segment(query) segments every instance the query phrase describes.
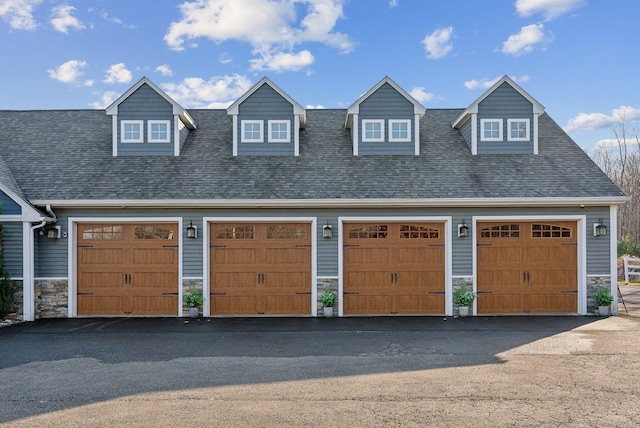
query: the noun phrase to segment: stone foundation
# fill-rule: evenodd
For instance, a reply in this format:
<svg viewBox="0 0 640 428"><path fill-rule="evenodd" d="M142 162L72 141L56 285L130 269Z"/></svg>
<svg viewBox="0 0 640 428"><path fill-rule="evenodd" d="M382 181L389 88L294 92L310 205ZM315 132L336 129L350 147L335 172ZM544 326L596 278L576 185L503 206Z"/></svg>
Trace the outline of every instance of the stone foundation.
<svg viewBox="0 0 640 428"><path fill-rule="evenodd" d="M452 280L452 299L456 291L464 286L468 291L473 291L473 277L454 277ZM454 300L453 303L453 315L458 317L459 313L459 304L458 306ZM471 306L469 313L470 317L472 314L472 308Z"/></svg>
<svg viewBox="0 0 640 428"><path fill-rule="evenodd" d="M587 277L587 314L593 314L598 315L598 307L595 302L594 297L600 287L605 287L610 290L611 286L611 276L604 275L600 276ZM615 307L618 301L617 293L614 293L614 300L611 307Z"/></svg>
<svg viewBox="0 0 640 428"><path fill-rule="evenodd" d="M339 302L340 296L338 292L338 278L317 278L317 316L323 316L323 307L321 299L324 290L326 286L330 286L336 294L337 298L334 307L334 317L338 315Z"/></svg>
<svg viewBox="0 0 640 428"><path fill-rule="evenodd" d="M183 296L187 295L192 288L197 289L201 292L203 292L203 279L197 278L199 279L184 279L182 283L182 294ZM182 301L182 317L188 317L188 307ZM203 296L204 300L203 306L209 304L208 296ZM200 313L204 312L202 306L200 309Z"/></svg>
<svg viewBox="0 0 640 428"><path fill-rule="evenodd" d="M35 319L50 318L64 318L68 317L68 279L41 279L34 281L35 315Z"/></svg>

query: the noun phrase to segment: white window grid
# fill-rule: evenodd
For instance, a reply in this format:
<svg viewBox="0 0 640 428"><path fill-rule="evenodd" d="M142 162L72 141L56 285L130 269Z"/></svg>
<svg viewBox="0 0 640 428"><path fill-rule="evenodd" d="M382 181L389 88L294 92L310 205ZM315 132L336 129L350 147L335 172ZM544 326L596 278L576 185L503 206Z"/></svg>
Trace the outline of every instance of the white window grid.
<svg viewBox="0 0 640 428"><path fill-rule="evenodd" d="M389 142L406 142L411 141L411 120L389 120Z"/></svg>
<svg viewBox="0 0 640 428"><path fill-rule="evenodd" d="M264 141L263 136L263 120L242 120L241 123L241 142L246 143L261 143Z"/></svg>
<svg viewBox="0 0 640 428"><path fill-rule="evenodd" d="M286 143L290 142L289 130L290 130L290 120L268 120L268 142L275 143Z"/></svg>
<svg viewBox="0 0 640 428"><path fill-rule="evenodd" d="M143 142L143 129L144 125L142 120L122 120L120 125L121 129L121 143L139 143Z"/></svg>
<svg viewBox="0 0 640 428"><path fill-rule="evenodd" d="M148 142L153 143L168 143L171 141L170 128L170 121L166 120L149 120L147 123Z"/></svg>
<svg viewBox="0 0 640 428"><path fill-rule="evenodd" d="M362 142L384 142L384 120L362 120Z"/></svg>
<svg viewBox="0 0 640 428"><path fill-rule="evenodd" d="M503 119L481 119L481 141L503 141Z"/></svg>
<svg viewBox="0 0 640 428"><path fill-rule="evenodd" d="M508 141L530 141L529 123L529 119L507 119L508 129Z"/></svg>

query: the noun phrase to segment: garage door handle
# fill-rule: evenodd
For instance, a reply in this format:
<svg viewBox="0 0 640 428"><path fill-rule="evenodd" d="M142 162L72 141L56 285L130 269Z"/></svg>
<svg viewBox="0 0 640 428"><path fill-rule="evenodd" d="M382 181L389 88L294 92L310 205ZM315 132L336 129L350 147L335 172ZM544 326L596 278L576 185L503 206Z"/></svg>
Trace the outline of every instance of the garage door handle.
<svg viewBox="0 0 640 428"><path fill-rule="evenodd" d="M294 294L299 295L310 295L313 293L309 292L297 292Z"/></svg>
<svg viewBox="0 0 640 428"><path fill-rule="evenodd" d="M89 292L77 292L76 295L79 296L84 296L93 295L93 293Z"/></svg>
<svg viewBox="0 0 640 428"><path fill-rule="evenodd" d="M210 292L209 295L211 296L222 295L226 295L226 293L222 292Z"/></svg>
<svg viewBox="0 0 640 428"><path fill-rule="evenodd" d="M563 290L562 293L569 293L576 294L579 292L576 290Z"/></svg>
<svg viewBox="0 0 640 428"><path fill-rule="evenodd" d="M180 293L176 292L164 292L163 295L177 295Z"/></svg>
<svg viewBox="0 0 640 428"><path fill-rule="evenodd" d="M476 292L476 294L492 294L492 292L481 291L477 291L479 292Z"/></svg>
<svg viewBox="0 0 640 428"><path fill-rule="evenodd" d="M343 292L343 295L358 295L361 293L357 292Z"/></svg>
<svg viewBox="0 0 640 428"><path fill-rule="evenodd" d="M445 295L445 292L443 291L441 292L430 292L427 294L434 295Z"/></svg>

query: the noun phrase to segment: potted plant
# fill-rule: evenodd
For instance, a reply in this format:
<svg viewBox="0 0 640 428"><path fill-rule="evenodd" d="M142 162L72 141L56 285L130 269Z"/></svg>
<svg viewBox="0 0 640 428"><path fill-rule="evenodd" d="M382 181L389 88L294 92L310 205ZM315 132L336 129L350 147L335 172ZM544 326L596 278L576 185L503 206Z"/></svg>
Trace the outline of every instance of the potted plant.
<svg viewBox="0 0 640 428"><path fill-rule="evenodd" d="M333 312L334 306L337 299L337 295L333 290L331 286L325 286L321 299L323 305L324 317L333 317Z"/></svg>
<svg viewBox="0 0 640 428"><path fill-rule="evenodd" d="M199 289L195 288L190 288L188 293L183 298L184 303L189 309L188 313L190 318L197 318L199 315L199 308L203 303L204 299L202 293Z"/></svg>
<svg viewBox="0 0 640 428"><path fill-rule="evenodd" d="M614 299L613 295L610 292L608 288L604 287L600 287L597 292L595 296L595 301L598 306L598 311L601 316L609 315L610 311L610 306Z"/></svg>
<svg viewBox="0 0 640 428"><path fill-rule="evenodd" d="M462 286L455 291L454 296L454 301L458 304L459 308L459 313L461 317L466 317L469 313L469 307L472 305L475 298L475 293L467 290L466 287Z"/></svg>

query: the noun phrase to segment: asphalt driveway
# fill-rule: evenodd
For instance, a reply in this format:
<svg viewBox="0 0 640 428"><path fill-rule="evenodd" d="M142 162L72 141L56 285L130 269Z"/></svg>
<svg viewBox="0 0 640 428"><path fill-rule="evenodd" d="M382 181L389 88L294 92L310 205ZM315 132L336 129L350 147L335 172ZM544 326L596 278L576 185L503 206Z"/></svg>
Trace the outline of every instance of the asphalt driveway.
<svg viewBox="0 0 640 428"><path fill-rule="evenodd" d="M322 424L333 426L594 426L640 426L640 303L640 287L630 287L624 293L629 315L620 304L620 317L501 317L457 318L423 317L318 319L278 318L210 319L193 320L140 318L44 320L0 329L0 425L5 426L309 426Z"/></svg>

